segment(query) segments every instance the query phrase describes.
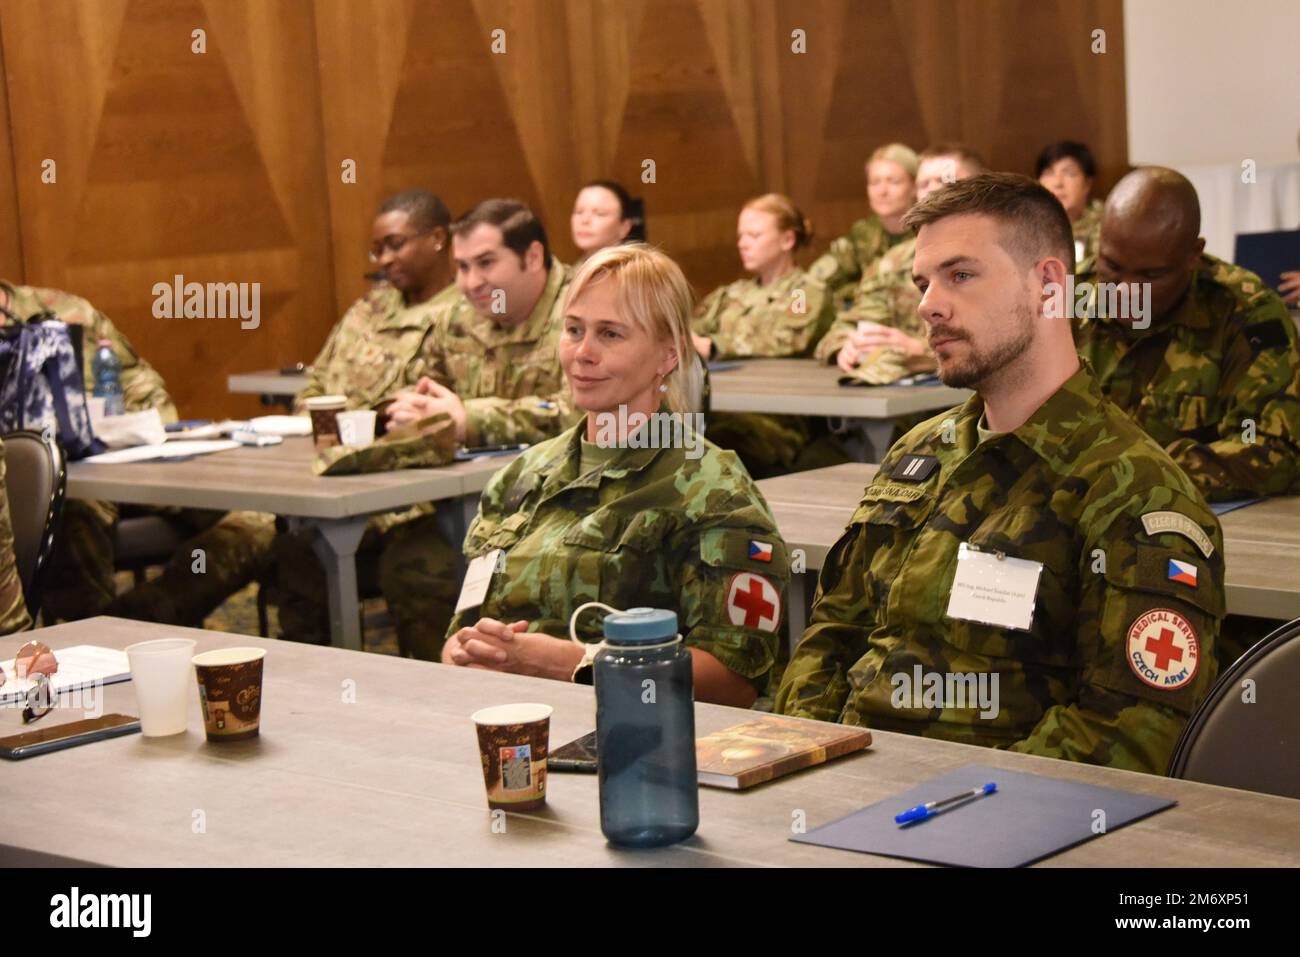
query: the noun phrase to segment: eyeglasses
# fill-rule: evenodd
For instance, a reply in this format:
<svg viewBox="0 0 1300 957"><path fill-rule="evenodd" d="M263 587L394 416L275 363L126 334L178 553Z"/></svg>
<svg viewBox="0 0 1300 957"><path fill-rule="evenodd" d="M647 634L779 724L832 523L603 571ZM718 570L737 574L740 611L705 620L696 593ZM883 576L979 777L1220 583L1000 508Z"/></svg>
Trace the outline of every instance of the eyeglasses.
<svg viewBox="0 0 1300 957"><path fill-rule="evenodd" d="M391 252L395 255L399 253L408 242L428 234L433 230L427 230L410 236L389 236L376 245L372 245L368 253L368 258L371 263L379 263L385 251ZM442 246L438 245L434 251L441 251Z"/></svg>
<svg viewBox="0 0 1300 957"><path fill-rule="evenodd" d="M33 683L26 693L23 714L23 724L29 724L48 714L53 708L54 697L49 676L58 672L58 663L53 651L40 641L30 641L19 649L14 660L14 675L20 680L30 679ZM7 674L0 670L0 685L4 684Z"/></svg>

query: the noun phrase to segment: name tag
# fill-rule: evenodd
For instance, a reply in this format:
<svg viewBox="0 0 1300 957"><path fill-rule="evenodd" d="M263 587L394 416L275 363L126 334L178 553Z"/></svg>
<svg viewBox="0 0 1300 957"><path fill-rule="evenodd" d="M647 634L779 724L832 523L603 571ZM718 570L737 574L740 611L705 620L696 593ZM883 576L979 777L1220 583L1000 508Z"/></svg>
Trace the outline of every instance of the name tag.
<svg viewBox="0 0 1300 957"><path fill-rule="evenodd" d="M465 610L481 606L486 597L491 578L504 556L504 550L496 549L474 558L470 563L462 587L455 611L459 613Z"/></svg>
<svg viewBox="0 0 1300 957"><path fill-rule="evenodd" d="M959 547L957 567L946 613L949 617L1027 632L1031 628L1039 578L1043 567L1041 562L1002 556L962 543Z"/></svg>

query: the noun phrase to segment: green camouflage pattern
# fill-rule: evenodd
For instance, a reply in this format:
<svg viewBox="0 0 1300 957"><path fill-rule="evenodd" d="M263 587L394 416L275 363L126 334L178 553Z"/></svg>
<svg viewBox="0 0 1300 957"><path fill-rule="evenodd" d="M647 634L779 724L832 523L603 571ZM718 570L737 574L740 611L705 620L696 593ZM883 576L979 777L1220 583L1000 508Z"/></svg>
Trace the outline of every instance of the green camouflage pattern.
<svg viewBox="0 0 1300 957"><path fill-rule="evenodd" d="M830 289L833 302L838 304L852 299L856 287L863 277L871 274L880 258L893 247L914 235L910 230L897 234L890 233L877 215L873 214L868 217L854 222L846 235L834 239L826 252L813 262L808 273Z"/></svg>
<svg viewBox="0 0 1300 957"><path fill-rule="evenodd" d="M449 306L460 294L454 282L428 300L408 307L399 291L386 283L379 283L351 305L332 331L314 362L308 382L295 398L294 411L303 412L306 398L324 395L346 395L349 409L363 409L376 407L402 389L415 386L423 372L422 347L438 311Z"/></svg>
<svg viewBox="0 0 1300 957"><path fill-rule="evenodd" d="M766 287L753 278L742 279L712 291L701 303L692 324L694 333L708 337L713 343L712 359L804 357L810 355L819 339L835 320L834 306L825 285L797 267ZM737 452L752 476L759 478L790 472L812 439L811 421L807 417L766 415L755 413L716 413L709 416L708 435L719 446Z"/></svg>
<svg viewBox="0 0 1300 957"><path fill-rule="evenodd" d="M526 451L492 479L481 498L478 515L469 530L464 551L469 560L497 548L505 551L504 568L493 576L483 606L454 617L448 634L485 616L505 621L528 620L528 630L568 640L569 616L583 602L600 601L620 609L648 606L675 610L686 645L708 651L729 669L751 680L761 692L777 658L779 620L767 628L734 623L727 607L732 579L745 572L761 576L774 588L782 606L771 616L753 617L756 626L783 615L790 563L766 503L734 454L701 440L703 455L688 459L685 448L625 449L583 474L579 468L585 421L564 434ZM601 639L600 614L592 613L579 620L578 637L588 642ZM751 540L772 545L771 561L763 562L749 557Z"/></svg>
<svg viewBox="0 0 1300 957"><path fill-rule="evenodd" d="M1080 355L1093 365L1104 394L1137 422L1176 461L1210 502L1300 492L1300 353L1295 326L1281 298L1253 272L1204 254L1186 296L1168 316L1153 317L1149 329L1133 329L1131 320L1116 320L1103 315L1094 289L1086 318L1076 322L1076 342ZM1096 282L1096 273L1088 272L1079 281ZM1254 422L1253 438L1246 430Z"/></svg>
<svg viewBox="0 0 1300 957"><path fill-rule="evenodd" d="M1135 424L1104 398L1085 364L1018 429L980 442L976 429L984 408L979 396L916 427L893 446L823 567L809 627L792 656L776 702L782 713L1161 774L1193 708L1202 700L1216 677L1215 643L1224 609L1222 534L1217 520L1189 480ZM959 545L965 541L991 552L1042 563L1031 632L1023 632L946 617ZM1200 646L1196 667L1181 685L1158 687L1140 679L1128 656L1129 629L1152 609L1170 609L1192 626ZM981 719L978 707L917 707L913 699L894 705L895 675L912 675L916 666L933 673L998 677L998 714ZM1211 553L1207 556L1183 534L1162 530L1148 535L1142 516L1176 512ZM938 465L921 480L901 474L908 455L934 456ZM1196 585L1169 580L1170 558L1196 567Z"/></svg>
<svg viewBox="0 0 1300 957"><path fill-rule="evenodd" d="M839 314L835 322L817 346L813 356L821 362L834 363L840 349L857 327L859 321L872 321L899 329L910 336L925 340L928 334L925 324L918 314L921 296L912 279L916 245L914 238L909 238L890 249L879 261L874 272L865 276L857 287L850 310ZM895 381L908 373L903 365L901 351L893 349L882 349L858 365L859 369L869 382L873 378L886 382ZM870 367L879 364L879 372L872 374Z"/></svg>
<svg viewBox="0 0 1300 957"><path fill-rule="evenodd" d="M16 562L15 545L5 481L5 463L3 442L0 442L0 636L31 629L32 623L26 607L23 589Z"/></svg>
<svg viewBox="0 0 1300 957"><path fill-rule="evenodd" d="M1100 199L1093 199L1088 202L1079 218L1072 225L1072 231L1075 242L1076 256L1076 272L1080 271L1081 265L1095 257L1100 236L1100 228L1104 205Z"/></svg>
<svg viewBox="0 0 1300 957"><path fill-rule="evenodd" d="M108 339L121 365L120 382L123 390L124 410L130 412L157 409L165 424L178 421L177 410L167 392L161 375L135 351L131 344L110 320L85 299L60 290L18 285L0 281L9 298L8 308L24 320L44 312L51 312L62 322L83 326L83 376L88 396L93 388L93 359L100 339Z"/></svg>
<svg viewBox="0 0 1300 957"><path fill-rule="evenodd" d="M509 330L479 314L467 298L458 294L452 303L437 313L421 354L425 374L457 393L465 405L467 416L466 445L534 443L554 436L577 419L559 362L558 346L563 327L561 310L570 275L569 268L554 259L543 291L526 321Z"/></svg>

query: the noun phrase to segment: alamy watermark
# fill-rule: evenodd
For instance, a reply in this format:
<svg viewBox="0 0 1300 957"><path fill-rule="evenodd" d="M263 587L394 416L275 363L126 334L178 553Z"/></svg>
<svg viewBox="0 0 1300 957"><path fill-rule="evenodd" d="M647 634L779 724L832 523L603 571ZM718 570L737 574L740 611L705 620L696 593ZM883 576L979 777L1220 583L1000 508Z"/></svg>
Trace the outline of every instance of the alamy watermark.
<svg viewBox="0 0 1300 957"><path fill-rule="evenodd" d="M1133 329L1144 330L1151 326L1151 283L1134 283L1084 282L1076 284L1073 275L1068 275L1064 286L1055 282L1045 284L1044 291L1050 296L1044 311L1045 318L1097 318L1100 306L1102 315L1111 319L1132 320Z"/></svg>
<svg viewBox="0 0 1300 957"><path fill-rule="evenodd" d="M688 459L700 459L704 452L704 417L702 413L655 412L650 414L628 411L626 405L619 405L617 412L598 412L595 417L596 429L595 444L601 448L627 448L632 449L657 448L684 448Z"/></svg>
<svg viewBox="0 0 1300 957"><path fill-rule="evenodd" d="M190 318L211 319L239 318L241 329L257 329L260 325L260 282L210 282L206 283L186 282L182 274L176 274L172 283L160 282L154 284L151 291L154 297L152 313L155 318Z"/></svg>
<svg viewBox="0 0 1300 957"><path fill-rule="evenodd" d="M891 704L896 709L909 708L919 710L980 708L979 717L988 720L996 718L1000 712L998 672L982 673L927 672L918 664L913 667L912 673L900 672L892 675L890 681L892 687Z"/></svg>

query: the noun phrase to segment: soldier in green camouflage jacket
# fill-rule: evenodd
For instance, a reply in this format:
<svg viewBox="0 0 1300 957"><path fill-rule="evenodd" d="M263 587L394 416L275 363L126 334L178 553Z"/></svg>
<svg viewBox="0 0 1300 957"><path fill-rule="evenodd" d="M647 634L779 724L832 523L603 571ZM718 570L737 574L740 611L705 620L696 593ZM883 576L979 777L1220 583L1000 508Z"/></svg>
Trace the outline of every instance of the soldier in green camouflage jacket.
<svg viewBox="0 0 1300 957"><path fill-rule="evenodd" d="M690 392L677 359L689 355L690 289L677 266L661 252L636 244L599 249L580 268L566 306L560 355L576 404L588 417L566 433L530 449L491 479L464 548L470 559L500 552L485 595L454 620L443 661L560 679L581 678L583 650L567 640L570 614L585 602L600 601L621 609L651 605L675 611L693 662L697 698L745 706L751 705L773 667L789 563L769 509L736 457L703 440L685 403ZM599 615L579 619L579 637L588 643L599 639ZM635 417L655 416L642 427Z"/></svg>
<svg viewBox="0 0 1300 957"><path fill-rule="evenodd" d="M811 230L807 221L787 197L769 193L750 201L742 210L738 225L738 246L744 268L753 275L712 291L698 307L692 328L695 346L704 359L807 357L834 320L834 307L825 285L794 265L794 252L807 243ZM812 466L798 461L814 438L815 421L803 416L780 416L751 413L717 413L710 416L708 430L711 441L738 454L753 477L762 478ZM834 457L827 435L819 441L818 467L844 461L844 456Z"/></svg>
<svg viewBox="0 0 1300 957"><path fill-rule="evenodd" d="M1113 283L1126 292L1130 283L1143 283L1149 294L1140 308L1105 289L1093 288L1076 326L1079 353L1093 365L1104 394L1137 421L1177 462L1210 502L1300 492L1300 355L1295 327L1281 299L1253 273L1203 253L1196 191L1178 172L1159 168L1143 168L1124 177L1108 199L1096 266L1084 268L1079 281Z"/></svg>
<svg viewBox="0 0 1300 957"><path fill-rule="evenodd" d="M912 235L901 223L902 216L915 200L918 159L914 151L902 144L892 143L875 150L865 165L867 196L873 214L853 223L847 234L832 241L827 251L809 269L811 276L829 286L835 306L850 302L858 282L873 270L877 260L891 248Z"/></svg>
<svg viewBox="0 0 1300 957"><path fill-rule="evenodd" d="M932 418L895 443L823 568L811 620L786 672L776 706L785 713L1162 774L1185 723L1216 678L1214 647L1224 609L1222 536L1217 520L1191 482L1129 418L1104 399L1092 374L1073 352L1068 319L1046 314L1044 289L1071 274L1072 237L1062 209L1049 193L1025 177L997 173L950 186L908 214L919 230L916 268L927 322L945 384L974 387L978 393L959 408Z"/></svg>
<svg viewBox="0 0 1300 957"><path fill-rule="evenodd" d="M370 260L381 266L385 279L356 301L338 322L314 362L310 382L297 396L294 408L301 410L307 397L332 394L345 396L349 408L382 409L402 390L414 388L426 370L425 355L436 320L463 298L451 279L446 251L451 218L441 199L425 190L408 190L391 197L379 207L372 225ZM358 567L364 571L371 567L394 623L401 653L430 661L438 657L455 593L447 571L456 563L456 551L440 534L431 503L376 516L368 522L357 552ZM328 642L329 630L325 574L308 535L282 533L276 540L279 619L284 639L317 643Z"/></svg>
<svg viewBox="0 0 1300 957"><path fill-rule="evenodd" d="M936 365L925 340L924 325L915 312L921 297L912 280L912 267L915 254L915 237L908 237L883 254L873 270L866 271L854 292L850 308L838 316L836 322L819 343L814 355L820 362L837 363L843 372L859 374L869 382L884 384L912 374L932 371ZM921 155L917 177L918 202L941 186L983 171L983 164L977 154L962 145L950 144L927 148ZM859 330L861 321L872 324Z"/></svg>
<svg viewBox="0 0 1300 957"><path fill-rule="evenodd" d="M32 622L27 611L23 589L16 564L15 547L5 480L4 444L0 441L0 635L5 635L31 628Z"/></svg>
<svg viewBox="0 0 1300 957"><path fill-rule="evenodd" d="M197 627L228 596L243 587L268 565L274 536L273 516L254 512L221 513L207 510L124 508L110 502L68 498L65 503L61 529L55 545L43 594L43 609L48 619L76 619L105 614ZM121 364L120 379L126 413L157 408L164 422L176 422L177 412L160 375L135 350L113 323L84 299L62 291L0 283L0 302L24 320L47 310L64 322L82 326L85 383L93 383L92 363L98 340L108 340ZM164 567L163 575L118 596L114 579L115 531L120 515L162 514L189 536ZM195 573L194 550L203 551L203 573Z"/></svg>

